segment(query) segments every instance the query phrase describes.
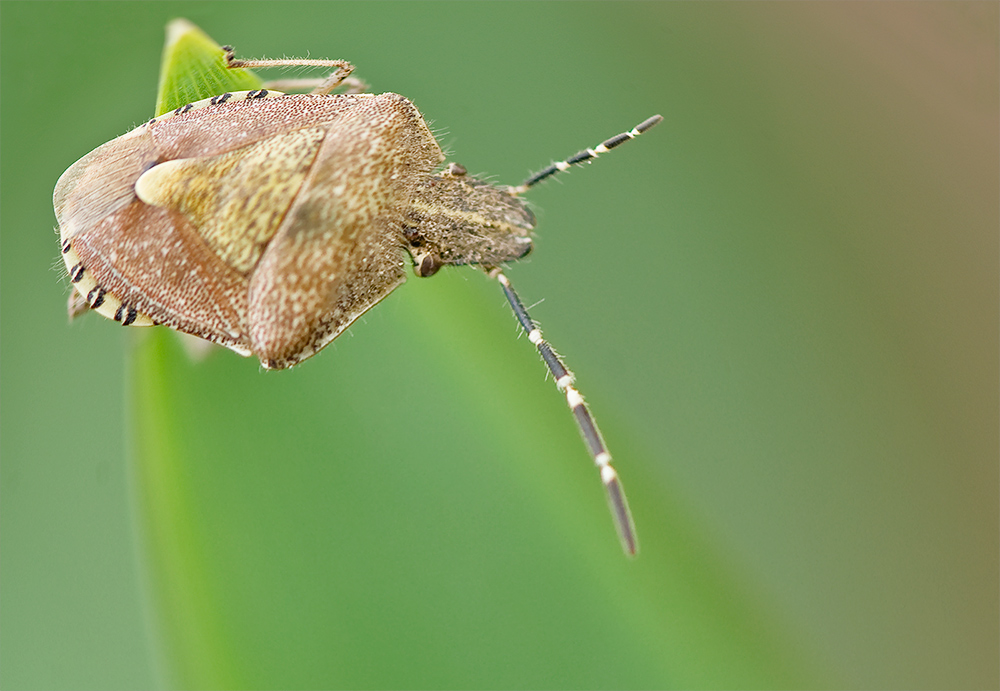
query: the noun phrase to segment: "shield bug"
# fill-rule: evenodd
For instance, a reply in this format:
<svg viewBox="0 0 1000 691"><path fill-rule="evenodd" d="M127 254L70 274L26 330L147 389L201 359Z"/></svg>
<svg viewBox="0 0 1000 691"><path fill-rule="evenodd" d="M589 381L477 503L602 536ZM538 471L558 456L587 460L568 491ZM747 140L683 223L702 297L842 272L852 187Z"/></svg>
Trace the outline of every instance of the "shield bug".
<svg viewBox="0 0 1000 691"><path fill-rule="evenodd" d="M219 94L155 118L84 156L61 176L53 193L62 253L75 293L70 312L91 309L126 326L162 325L215 342L245 356L255 355L266 369L285 369L315 354L405 280L403 257L410 256L415 275L428 278L445 265L474 264L498 281L520 325L539 352L571 410L604 485L624 551L633 555L638 546L625 495L597 426L563 361L544 339L501 268L530 252L535 218L520 195L551 175L588 161L645 132L663 119L655 115L631 129L542 170L517 187L497 186L469 175L461 165L449 163L417 108L401 95L360 93L360 82L349 78L354 66L342 60L238 60L225 48L227 68L303 65L335 68L311 93L292 95L269 89ZM346 93L331 93L344 84Z"/></svg>

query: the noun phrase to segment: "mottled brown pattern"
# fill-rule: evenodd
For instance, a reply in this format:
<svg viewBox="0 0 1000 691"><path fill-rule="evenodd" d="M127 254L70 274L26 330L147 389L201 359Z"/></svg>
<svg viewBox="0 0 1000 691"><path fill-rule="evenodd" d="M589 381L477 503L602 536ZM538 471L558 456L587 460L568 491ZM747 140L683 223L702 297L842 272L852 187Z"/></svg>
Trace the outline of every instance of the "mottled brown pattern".
<svg viewBox="0 0 1000 691"><path fill-rule="evenodd" d="M247 278L220 260L207 246L190 223L178 212L147 205L136 199L132 204L106 218L102 223L77 235L73 240L73 246L99 285L122 301L136 307L155 321L245 352L249 349L246 320L247 304Z"/></svg>
<svg viewBox="0 0 1000 691"><path fill-rule="evenodd" d="M250 320L254 352L270 367L286 367L314 353L404 280L398 229L400 208L408 202L410 181L415 174L428 173L444 158L415 108L402 97L386 94L367 101L372 107L341 115L337 123L337 137L327 137L310 173L283 226L266 251L250 284Z"/></svg>
<svg viewBox="0 0 1000 691"><path fill-rule="evenodd" d="M275 136L240 149L219 155L180 159L160 164L145 172L135 184L136 194L147 204L174 209L187 217L212 250L226 263L242 273L247 273L255 267L266 245L272 239L307 175L324 137L325 128L313 127Z"/></svg>
<svg viewBox="0 0 1000 691"><path fill-rule="evenodd" d="M314 354L404 280L403 258L408 251L427 276L443 264L499 264L527 253L534 219L521 200L504 190L465 176L460 166L434 174L445 158L416 107L401 95L372 94L282 96L250 100L237 95L215 106L201 102L189 110L152 121L86 155L61 177L53 197L63 240L70 240L98 286L155 321L258 357L267 368L286 368Z"/></svg>
<svg viewBox="0 0 1000 691"><path fill-rule="evenodd" d="M105 219L108 215L129 204L135 199L134 183L149 162L155 160L154 144L148 132L141 127L94 150L72 165L58 180L54 193L54 208L60 228L61 241L70 239L83 230L91 228Z"/></svg>

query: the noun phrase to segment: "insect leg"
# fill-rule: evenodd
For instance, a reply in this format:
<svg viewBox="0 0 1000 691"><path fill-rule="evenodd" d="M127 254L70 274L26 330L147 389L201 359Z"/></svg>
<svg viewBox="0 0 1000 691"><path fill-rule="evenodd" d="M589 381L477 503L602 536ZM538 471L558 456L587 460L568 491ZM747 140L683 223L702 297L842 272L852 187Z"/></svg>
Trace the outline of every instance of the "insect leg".
<svg viewBox="0 0 1000 691"><path fill-rule="evenodd" d="M337 68L328 77L319 81L311 92L315 94L328 94L347 79L354 69L352 64L344 60L298 59L236 59L232 46L222 46L225 53L226 66L231 69L244 68L266 68L288 66L329 67ZM350 84L355 87L363 86L363 82L351 80Z"/></svg>

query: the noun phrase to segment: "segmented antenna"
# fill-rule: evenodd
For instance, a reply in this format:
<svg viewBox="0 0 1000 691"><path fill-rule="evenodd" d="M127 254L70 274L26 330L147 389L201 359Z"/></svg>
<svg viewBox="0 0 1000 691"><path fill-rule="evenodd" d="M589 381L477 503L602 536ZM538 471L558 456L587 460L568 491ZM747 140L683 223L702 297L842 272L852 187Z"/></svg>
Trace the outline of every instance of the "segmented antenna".
<svg viewBox="0 0 1000 691"><path fill-rule="evenodd" d="M599 469L602 482L606 490L610 509L622 546L627 555L634 556L638 548L635 529L624 491L615 469L611 466L612 460L598 428L581 394L574 386L574 377L542 335L505 275L497 268L489 273L498 280L517 319L530 341L538 350L555 380L557 388L563 393L593 460Z"/></svg>
<svg viewBox="0 0 1000 691"><path fill-rule="evenodd" d="M574 376L542 335L505 275L499 268L489 270L489 275L498 280L519 323L539 352L555 380L556 386L564 395L593 461L599 469L616 529L623 548L627 555L634 556L638 548L636 532L624 490L612 463L612 459L594 419L581 394L574 386ZM525 192L540 182L575 165L589 161L629 140L634 139L663 120L662 115L654 115L628 131L606 140L594 148L585 149L563 161L554 163L532 176L521 185L509 188L509 192L515 196Z"/></svg>
<svg viewBox="0 0 1000 691"><path fill-rule="evenodd" d="M625 132L608 139L594 148L585 149L563 161L554 163L527 179L522 185L510 188L511 193L515 195L522 194L538 183L573 166L587 162L629 140L634 139L663 120L662 115L654 115L627 132Z"/></svg>

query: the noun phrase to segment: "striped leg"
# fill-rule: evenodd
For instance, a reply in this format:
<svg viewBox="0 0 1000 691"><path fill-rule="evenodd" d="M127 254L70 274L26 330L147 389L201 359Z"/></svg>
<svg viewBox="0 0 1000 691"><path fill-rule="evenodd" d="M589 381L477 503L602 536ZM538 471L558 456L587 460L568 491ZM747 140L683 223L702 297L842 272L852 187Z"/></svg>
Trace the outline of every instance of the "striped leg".
<svg viewBox="0 0 1000 691"><path fill-rule="evenodd" d="M567 170L573 165L581 164L587 162L629 140L634 139L663 120L662 115L654 115L627 132L620 134L605 141L593 149L585 149L565 160L552 164L538 173L532 176L521 185L510 189L511 193L515 195L528 191L531 187L557 173Z"/></svg>
<svg viewBox="0 0 1000 691"><path fill-rule="evenodd" d="M613 519L623 548L627 555L632 556L637 553L637 542L635 530L625 494L599 430L582 396L574 386L574 378L560 358L543 338L541 332L536 326L505 275L497 268L489 273L499 281L515 315L531 342L535 345L555 379L557 388L565 394L567 402L576 420L578 427L592 457L600 471L601 479L605 487Z"/></svg>

